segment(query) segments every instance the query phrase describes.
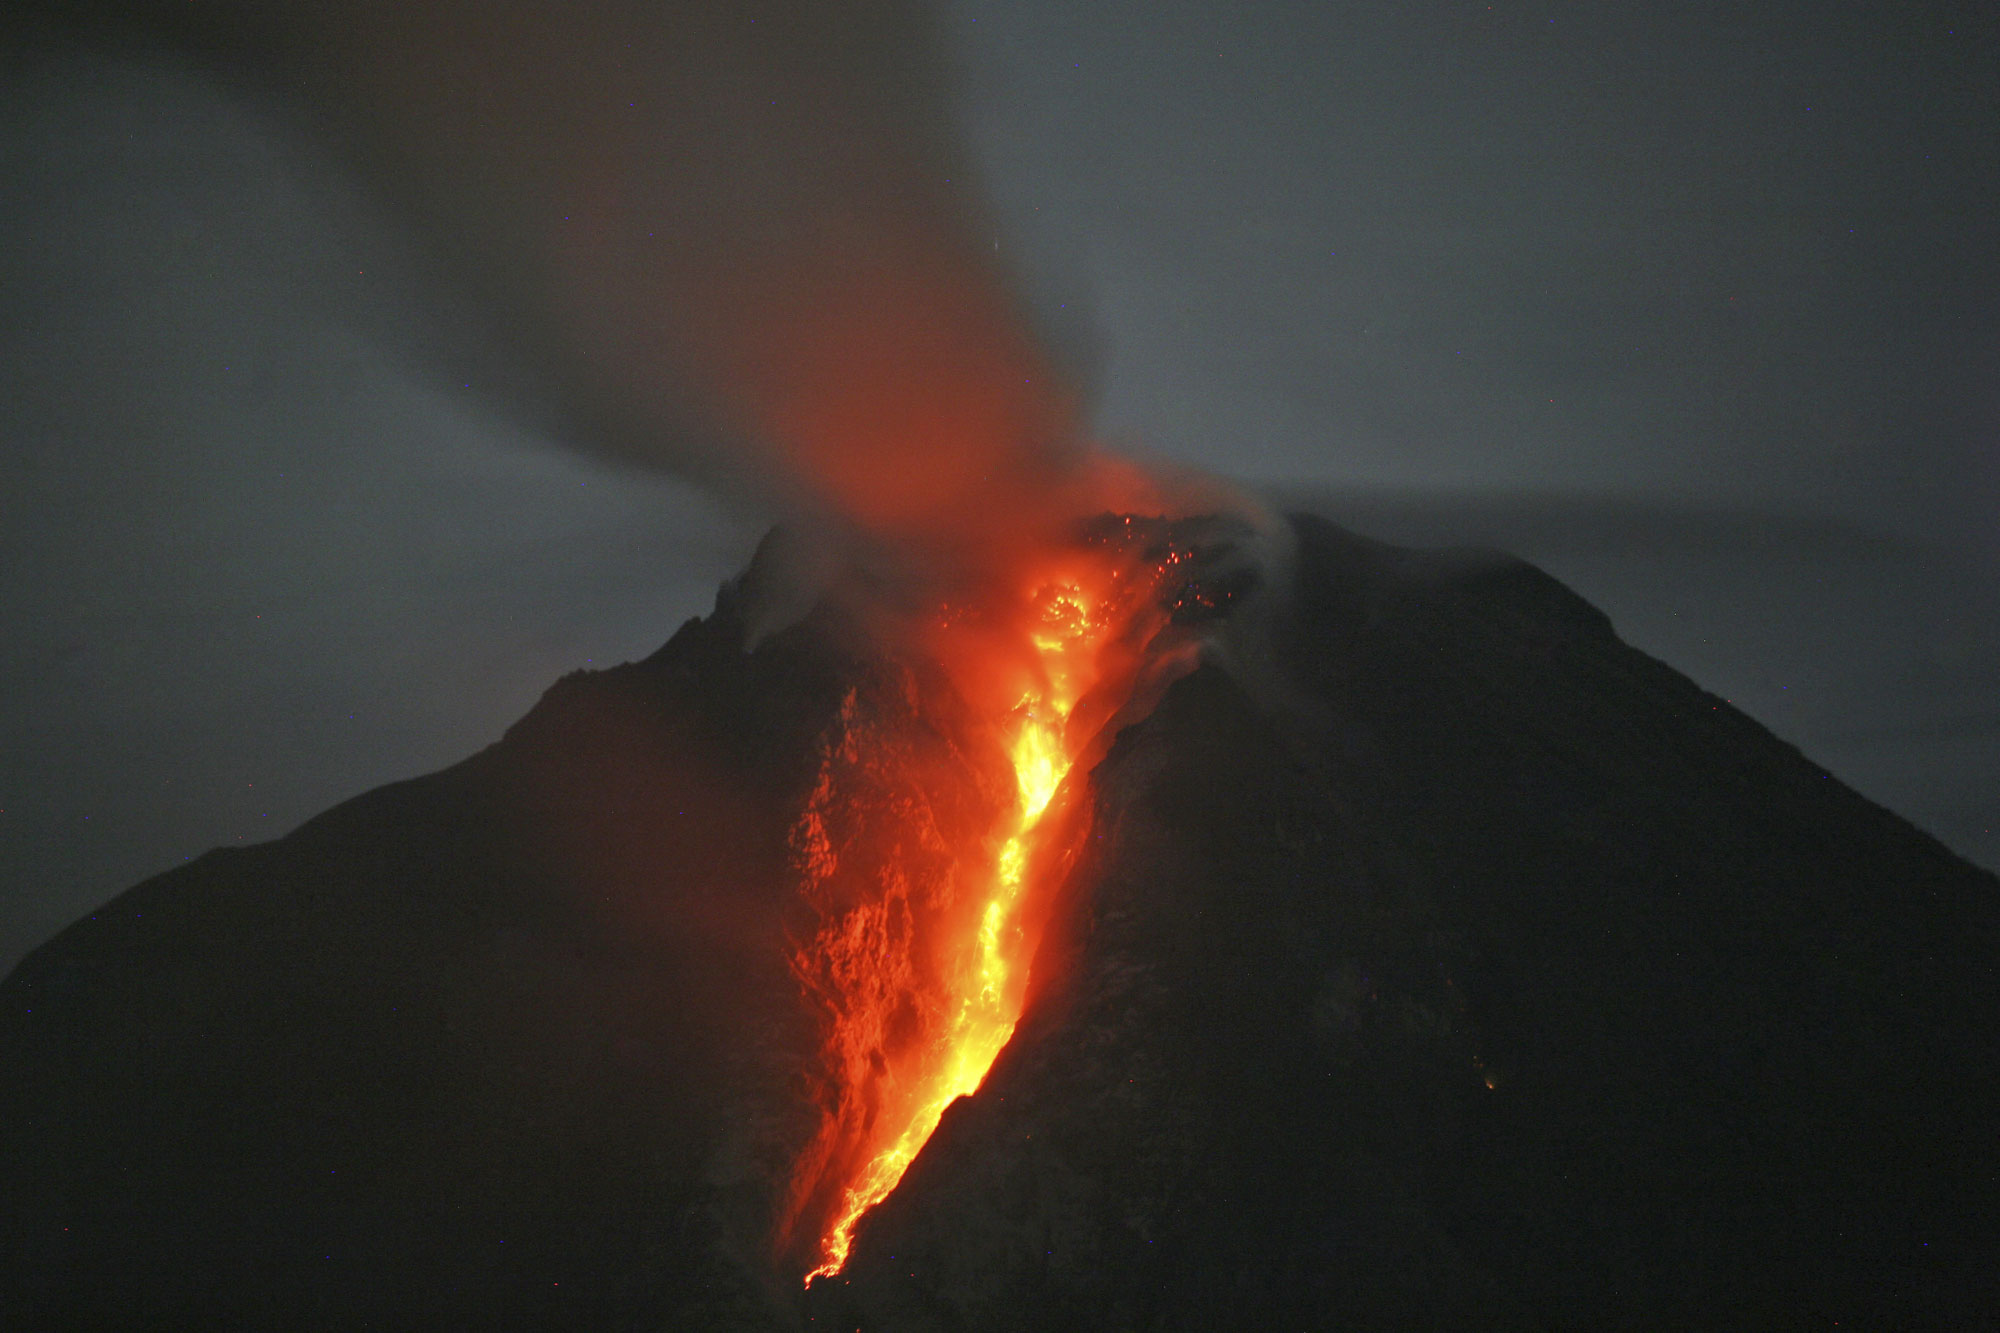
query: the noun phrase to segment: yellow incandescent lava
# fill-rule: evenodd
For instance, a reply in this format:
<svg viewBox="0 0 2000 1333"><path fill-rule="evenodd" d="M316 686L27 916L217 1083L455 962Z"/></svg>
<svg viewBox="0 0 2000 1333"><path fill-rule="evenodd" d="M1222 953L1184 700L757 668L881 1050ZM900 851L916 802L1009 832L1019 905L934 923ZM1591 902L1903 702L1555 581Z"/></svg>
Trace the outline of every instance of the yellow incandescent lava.
<svg viewBox="0 0 2000 1333"><path fill-rule="evenodd" d="M1015 707L1008 751L1019 789L1018 819L996 856L991 890L979 920L976 966L967 970L929 1093L918 1100L901 1131L871 1159L847 1189L820 1246L820 1263L806 1275L805 1282L840 1272L847 1260L857 1222L894 1189L953 1101L976 1092L1020 1017L1021 986L1009 984L1011 969L1025 964L1017 929L1036 827L1075 759L1065 747L1065 723L1084 686L1101 627L1092 623L1079 588L1060 585L1040 592L1040 623L1032 639L1046 684Z"/></svg>

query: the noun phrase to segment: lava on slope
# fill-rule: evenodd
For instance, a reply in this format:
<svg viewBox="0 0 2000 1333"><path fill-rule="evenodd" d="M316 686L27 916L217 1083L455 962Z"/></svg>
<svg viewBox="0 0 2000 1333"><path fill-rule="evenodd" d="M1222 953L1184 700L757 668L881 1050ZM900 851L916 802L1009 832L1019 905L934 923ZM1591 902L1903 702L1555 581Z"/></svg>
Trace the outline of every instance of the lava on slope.
<svg viewBox="0 0 2000 1333"><path fill-rule="evenodd" d="M1198 554L1163 580L1125 710L1084 690L1063 730L1076 758L1038 825L1019 927L1035 943L1017 1020L974 1095L951 1102L894 1189L854 1224L845 1266L802 1289L851 1185L879 1149L885 1073L952 1022L949 993L858 1023L840 980L801 961L841 921L878 922L927 987L974 957L1001 850L1022 819L1007 712L1022 657L989 679L918 637L885 638L836 601L756 635L765 559L647 661L565 678L496 745L447 771L364 794L271 844L216 852L134 888L28 957L0 988L0 1307L20 1327L376 1327L982 1330L1415 1327L1976 1326L2000 1298L2000 1085L1989 1028L2000 1003L2000 885L1614 633L1603 616L1539 571L1494 555L1396 550L1302 518L1288 584L1241 599L1241 566L1184 524L1106 554L1139 557L1168 531ZM842 1052L842 1028L883 1041L881 1063ZM813 859L814 810L832 859Z"/></svg>
<svg viewBox="0 0 2000 1333"><path fill-rule="evenodd" d="M795 1215L785 1219L781 1247L810 1222L819 1239L805 1280L836 1274L846 1261L857 1222L893 1190L952 1102L975 1092L1020 1018L1051 887L1064 875L1089 827L1057 798L1077 761L1101 754L1107 728L1132 721L1169 678L1189 665L1188 643L1161 631L1218 617L1256 580L1255 566L1228 560L1248 532L1239 522L1214 519L1172 521L1108 514L1081 526L1074 540L1023 558L1010 578L938 608L917 631L924 654L942 664L981 739L1004 756L1008 790L981 836L948 846L921 790L882 791L878 774L887 739L870 734L848 703L823 745L818 780L791 838L811 930L792 955L795 973L823 1015L827 1036L816 1096L827 1117L794 1172ZM914 864L942 861L932 875L914 873Z"/></svg>

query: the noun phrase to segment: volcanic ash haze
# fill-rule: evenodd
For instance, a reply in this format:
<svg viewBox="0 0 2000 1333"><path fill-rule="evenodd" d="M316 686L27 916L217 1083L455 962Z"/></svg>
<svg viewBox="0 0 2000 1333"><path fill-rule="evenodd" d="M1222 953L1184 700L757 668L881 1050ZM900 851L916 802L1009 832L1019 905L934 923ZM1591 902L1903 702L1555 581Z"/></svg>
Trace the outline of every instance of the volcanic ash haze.
<svg viewBox="0 0 2000 1333"><path fill-rule="evenodd" d="M108 22L196 55L224 76L305 119L415 224L445 281L477 293L564 415L566 436L582 447L706 480L761 508L923 551L926 569L986 569L1000 552L1077 515L1121 506L1079 438L1073 388L1036 339L997 263L980 196L957 144L934 14L910 0L781 0L777 3L330 0L277 6L234 0L124 4Z"/></svg>

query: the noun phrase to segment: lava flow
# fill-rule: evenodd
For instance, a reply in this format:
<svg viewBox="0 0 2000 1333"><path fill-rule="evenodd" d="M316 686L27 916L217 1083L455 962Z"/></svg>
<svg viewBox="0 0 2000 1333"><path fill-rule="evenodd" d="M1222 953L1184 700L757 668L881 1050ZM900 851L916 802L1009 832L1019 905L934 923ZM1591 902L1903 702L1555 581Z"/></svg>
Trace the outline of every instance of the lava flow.
<svg viewBox="0 0 2000 1333"><path fill-rule="evenodd" d="M836 1217L821 1241L821 1262L805 1280L838 1272L846 1262L856 1222L892 1191L953 1100L974 1092L1013 1031L1020 1009L1020 987L1010 983L1020 965L1018 920L1028 867L1030 843L1041 817L1073 761L1062 732L1075 701L1078 672L1061 669L1089 653L1092 626L1079 588L1052 589L1047 595L1049 627L1033 640L1050 671L1046 690L1023 697L1017 706L1009 753L1019 791L1018 815L997 856L988 897L979 916L975 963L958 976L950 1024L934 1057L935 1068L917 1079L912 1102L857 1178L846 1189Z"/></svg>
<svg viewBox="0 0 2000 1333"><path fill-rule="evenodd" d="M945 608L925 643L978 725L990 725L1012 771L1012 789L996 824L966 845L925 848L950 863L945 891L926 891L923 868L887 858L871 883L825 914L824 925L794 958L795 969L829 1011L828 1065L834 1072L827 1131L800 1168L799 1194L827 1199L809 1283L844 1268L859 1220L893 1191L954 1100L975 1092L1012 1034L1023 1009L1028 967L1067 848L1083 831L1068 819L1063 847L1044 846L1051 807L1071 767L1092 748L1135 693L1155 633L1168 621L1213 613L1219 594L1188 579L1193 552L1165 521L1122 518L1101 519L1079 544L1022 576L1019 595L988 598L989 606ZM809 879L828 881L839 858L825 832L857 798L838 789L870 780L865 749L878 741L859 725L843 734L840 764L826 768L797 842ZM896 802L898 827L943 828L920 794L909 795L922 817ZM906 849L924 843L917 835L897 833Z"/></svg>

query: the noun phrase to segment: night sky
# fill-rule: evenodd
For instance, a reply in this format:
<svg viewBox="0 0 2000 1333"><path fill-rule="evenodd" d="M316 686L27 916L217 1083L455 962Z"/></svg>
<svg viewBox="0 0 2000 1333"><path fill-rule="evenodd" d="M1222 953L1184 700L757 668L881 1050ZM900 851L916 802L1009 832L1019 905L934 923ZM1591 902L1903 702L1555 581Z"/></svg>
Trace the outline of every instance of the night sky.
<svg viewBox="0 0 2000 1333"><path fill-rule="evenodd" d="M951 7L965 129L996 206L992 242L1068 363L1087 369L1099 431L1119 446L1212 469L1393 540L1496 543L1537 561L1608 611L1619 630L1977 862L2000 867L2000 152L2000 45L1989 5L1387 6L1015 2ZM743 563L768 517L674 479L599 462L516 392L514 359L475 303L443 282L365 184L290 122L164 54L80 50L8 64L0 91L0 625L0 967L121 888L214 846L262 840L367 787L439 768L494 740L560 674L646 655Z"/></svg>

